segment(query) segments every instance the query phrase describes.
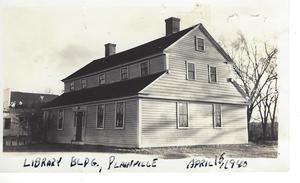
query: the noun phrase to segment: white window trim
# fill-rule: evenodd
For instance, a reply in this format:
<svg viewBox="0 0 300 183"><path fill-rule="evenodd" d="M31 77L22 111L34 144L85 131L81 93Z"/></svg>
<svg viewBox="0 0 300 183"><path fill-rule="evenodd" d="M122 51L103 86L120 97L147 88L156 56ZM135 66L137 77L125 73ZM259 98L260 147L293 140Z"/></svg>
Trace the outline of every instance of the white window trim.
<svg viewBox="0 0 300 183"><path fill-rule="evenodd" d="M107 105L103 104L98 104L96 108L97 112L96 110L96 129L103 129L105 128L105 118L106 106ZM97 125L98 119L98 115L99 107L100 105L103 106L104 106L103 117L103 127L101 128L102 127L98 128Z"/></svg>
<svg viewBox="0 0 300 183"><path fill-rule="evenodd" d="M186 61L186 80L193 81L197 80L196 79L196 64L195 63L190 61ZM188 65L189 63L194 64L194 76L195 78L194 79L190 79L189 76L188 69Z"/></svg>
<svg viewBox="0 0 300 183"><path fill-rule="evenodd" d="M203 37L199 36L195 36L195 50L201 52L205 52L206 49L205 44L205 39ZM203 50L199 50L198 47L198 38L203 40L203 45L204 49Z"/></svg>
<svg viewBox="0 0 300 183"><path fill-rule="evenodd" d="M128 66L123 66L125 67L121 67L120 70L120 79L121 81L130 79L129 76L129 71ZM123 69L126 68L127 72L127 78L126 79L122 79L122 69Z"/></svg>
<svg viewBox="0 0 300 183"><path fill-rule="evenodd" d="M73 81L71 82L70 83L70 91L75 91L75 82ZM73 90L72 87L72 83L73 85Z"/></svg>
<svg viewBox="0 0 300 183"><path fill-rule="evenodd" d="M209 65L208 63L208 82L211 83L218 83L218 76L217 71L217 67L213 65ZM211 67L215 67L216 69L216 82L212 82L211 79Z"/></svg>
<svg viewBox="0 0 300 183"><path fill-rule="evenodd" d="M120 102L115 102L115 126L114 124L115 129L124 129L125 127L125 106L126 108L125 103L126 102L122 101ZM117 118L117 104L119 103L123 103L123 126L122 127L118 127L116 126Z"/></svg>
<svg viewBox="0 0 300 183"><path fill-rule="evenodd" d="M222 110L222 104L213 104L213 128L215 129L219 129L223 128L223 125L222 118L223 120L222 113L223 115ZM215 124L215 105L220 105L220 112L221 114L220 116L221 120L220 118L221 122L221 127L217 127Z"/></svg>
<svg viewBox="0 0 300 183"><path fill-rule="evenodd" d="M177 129L186 129L190 128L189 121L189 103L187 102L176 102L176 106L177 116ZM180 127L179 124L179 103L186 103L187 105L187 122L188 126L186 127Z"/></svg>
<svg viewBox="0 0 300 183"><path fill-rule="evenodd" d="M106 84L106 73L100 73L98 76L98 86L100 86ZM100 76L103 75L104 77L104 82L102 85L100 82Z"/></svg>
<svg viewBox="0 0 300 183"><path fill-rule="evenodd" d="M147 61L141 62L140 65L140 76L143 77L149 75L150 75L150 64L148 59ZM147 68L148 74L143 76L142 73L142 64L145 64L143 63L147 63Z"/></svg>
<svg viewBox="0 0 300 183"><path fill-rule="evenodd" d="M62 131L64 128L64 109L60 109L62 110L58 110L58 114L57 125L57 130L58 130ZM62 128L59 128L59 112L62 111Z"/></svg>

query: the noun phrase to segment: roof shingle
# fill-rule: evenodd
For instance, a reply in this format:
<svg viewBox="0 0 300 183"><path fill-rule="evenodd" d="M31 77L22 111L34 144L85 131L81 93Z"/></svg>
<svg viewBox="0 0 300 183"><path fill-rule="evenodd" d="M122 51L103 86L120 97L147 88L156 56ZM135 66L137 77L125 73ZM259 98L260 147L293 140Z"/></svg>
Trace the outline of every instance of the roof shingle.
<svg viewBox="0 0 300 183"><path fill-rule="evenodd" d="M74 104L83 103L87 102L103 100L129 96L136 95L136 94L147 86L164 73L165 72L161 72L154 74L143 77L136 78L128 80L116 82L111 84L104 85L96 87L89 88L77 91L65 93L44 105L43 108L48 108L67 105Z"/></svg>

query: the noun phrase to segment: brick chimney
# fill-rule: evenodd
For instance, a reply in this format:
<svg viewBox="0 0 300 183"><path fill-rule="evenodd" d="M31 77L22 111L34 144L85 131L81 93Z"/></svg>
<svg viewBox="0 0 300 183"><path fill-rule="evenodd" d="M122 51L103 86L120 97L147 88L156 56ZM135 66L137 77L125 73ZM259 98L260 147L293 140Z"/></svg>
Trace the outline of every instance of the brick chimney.
<svg viewBox="0 0 300 183"><path fill-rule="evenodd" d="M116 44L108 43L106 44L105 45L105 57L107 57L116 53Z"/></svg>
<svg viewBox="0 0 300 183"><path fill-rule="evenodd" d="M169 35L177 32L180 31L180 20L179 18L171 17L165 20L166 24L166 36L168 36Z"/></svg>

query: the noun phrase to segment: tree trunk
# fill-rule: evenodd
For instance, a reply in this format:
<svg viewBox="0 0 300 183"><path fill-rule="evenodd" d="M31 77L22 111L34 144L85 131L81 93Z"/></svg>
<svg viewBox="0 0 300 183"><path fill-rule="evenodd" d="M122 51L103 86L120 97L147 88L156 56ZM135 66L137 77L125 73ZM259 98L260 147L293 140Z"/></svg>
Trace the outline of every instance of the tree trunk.
<svg viewBox="0 0 300 183"><path fill-rule="evenodd" d="M273 119L271 122L271 137L274 138L275 138L275 125Z"/></svg>
<svg viewBox="0 0 300 183"><path fill-rule="evenodd" d="M247 124L248 138L248 142L249 140L250 139L252 135L250 134L252 133L250 127L251 118L252 114L252 109L248 107L247 108Z"/></svg>

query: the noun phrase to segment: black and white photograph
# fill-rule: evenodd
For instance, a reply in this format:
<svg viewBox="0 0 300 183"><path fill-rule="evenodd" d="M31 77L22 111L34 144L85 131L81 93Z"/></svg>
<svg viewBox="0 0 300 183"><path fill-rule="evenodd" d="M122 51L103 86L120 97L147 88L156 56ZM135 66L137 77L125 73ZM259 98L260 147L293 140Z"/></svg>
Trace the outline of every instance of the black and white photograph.
<svg viewBox="0 0 300 183"><path fill-rule="evenodd" d="M89 172L93 173L124 172L220 172L287 171L289 154L288 147L289 136L288 129L289 124L287 106L288 85L287 68L284 64L288 64L288 1L233 1L145 1L141 2L121 1L95 1L83 0L67 1L31 0L27 1L15 0L1 2L1 27L0 31L2 80L1 89L2 106L0 172Z"/></svg>

